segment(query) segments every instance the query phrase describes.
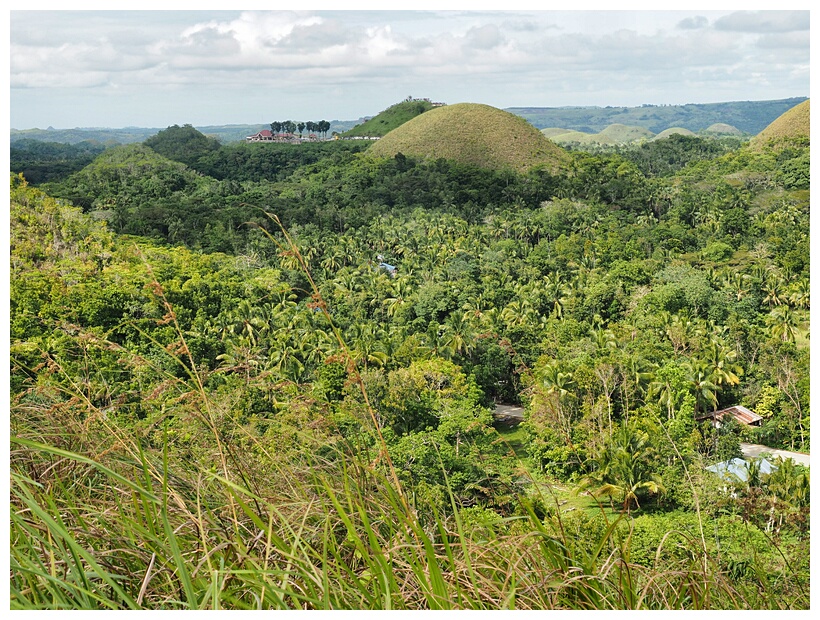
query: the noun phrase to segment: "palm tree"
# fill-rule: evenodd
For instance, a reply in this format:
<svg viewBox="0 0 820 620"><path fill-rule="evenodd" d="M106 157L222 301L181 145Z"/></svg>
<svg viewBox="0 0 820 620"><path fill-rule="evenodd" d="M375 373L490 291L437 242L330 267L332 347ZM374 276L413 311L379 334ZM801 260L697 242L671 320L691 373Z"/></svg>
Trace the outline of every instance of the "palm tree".
<svg viewBox="0 0 820 620"><path fill-rule="evenodd" d="M617 349L617 340L613 332L609 329L603 329L599 326L590 329L590 334L598 352L604 352Z"/></svg>
<svg viewBox="0 0 820 620"><path fill-rule="evenodd" d="M789 300L790 304L797 308L806 310L810 308L810 283L808 278L802 278L790 287L791 292L789 296Z"/></svg>
<svg viewBox="0 0 820 620"><path fill-rule="evenodd" d="M273 368L283 380L298 383L305 369L304 364L299 356L299 349L291 344L283 344L272 349L268 359L268 366Z"/></svg>
<svg viewBox="0 0 820 620"><path fill-rule="evenodd" d="M752 278L749 274L742 274L736 271L731 271L722 277L722 283L725 288L731 290L737 301L740 301L746 297L750 290L749 285Z"/></svg>
<svg viewBox="0 0 820 620"><path fill-rule="evenodd" d="M444 329L442 336L444 346L458 356L469 355L473 350L475 346L475 335L472 323L473 316L468 312L460 312L456 311L449 314L445 320Z"/></svg>
<svg viewBox="0 0 820 620"><path fill-rule="evenodd" d="M562 278L561 274L555 273L552 278L548 276L544 278L545 291L548 297L551 301L552 309L552 314L557 318L562 318L565 305L568 296L570 292L568 287Z"/></svg>
<svg viewBox="0 0 820 620"><path fill-rule="evenodd" d="M393 317L399 309L407 305L410 293L410 289L407 277L400 277L393 282L392 290L389 297L382 300L382 304L385 308L388 317Z"/></svg>
<svg viewBox="0 0 820 620"><path fill-rule="evenodd" d="M657 365L651 362L638 355L630 355L624 363L620 365L620 371L622 376L621 389L623 397L625 411L630 412L630 398L633 394L637 398L641 395L645 396L648 388L646 386L653 378Z"/></svg>
<svg viewBox="0 0 820 620"><path fill-rule="evenodd" d="M769 323L772 336L784 342L795 342L797 334L797 318L795 314L789 306L783 305L775 308L767 318L767 323Z"/></svg>
<svg viewBox="0 0 820 620"><path fill-rule="evenodd" d="M258 307L254 306L247 300L242 300L238 305L234 312L230 315L233 322L231 331L236 335L245 338L254 346L257 344L259 337L270 329L271 318L269 309L264 307Z"/></svg>
<svg viewBox="0 0 820 620"><path fill-rule="evenodd" d="M711 373L710 377L715 385L719 387L725 385L738 385L740 381L739 376L743 374L743 370L741 366L736 363L737 355L736 351L728 347L718 340L712 340L700 353L701 358L709 364L711 368Z"/></svg>
<svg viewBox="0 0 820 620"><path fill-rule="evenodd" d="M801 507L809 504L810 490L810 483L808 470L797 467L793 459L786 459L778 458L775 463L776 467L768 477L766 481L766 485L770 493L779 500L795 507Z"/></svg>
<svg viewBox="0 0 820 620"><path fill-rule="evenodd" d="M547 399L546 405L549 410L555 414L561 432L568 441L571 436L571 430L569 422L566 418L563 406L565 397L571 395L571 391L574 387L574 381L571 373L563 372L560 365L557 361L553 361L536 372L537 379Z"/></svg>
<svg viewBox="0 0 820 620"><path fill-rule="evenodd" d="M346 334L346 339L350 346L350 353L355 363L361 362L363 369L367 370L369 363L381 367L387 363L388 358L382 349L382 342L387 339L387 334L383 329L375 328L370 324L364 323L353 323Z"/></svg>
<svg viewBox="0 0 820 620"><path fill-rule="evenodd" d="M528 300L520 298L516 298L511 301L502 311L499 318L509 327L525 325L531 322L535 317L535 311Z"/></svg>
<svg viewBox="0 0 820 620"><path fill-rule="evenodd" d="M712 380L712 367L707 361L696 358L692 358L689 362L684 362L684 367L687 374L687 380L691 390L695 397L694 417L697 418L701 404L708 403L716 408L718 400L717 399L718 386Z"/></svg>
<svg viewBox="0 0 820 620"><path fill-rule="evenodd" d="M770 309L773 307L782 305L786 301L787 297L784 291L784 282L779 276L770 274L767 278L762 287L762 290L765 294L763 301L769 305Z"/></svg>
<svg viewBox="0 0 820 620"><path fill-rule="evenodd" d="M658 462L657 453L650 439L650 433L634 425L623 423L599 453L597 458L591 464L594 470L582 480L581 488L590 489L594 496L620 497L623 511L629 514L633 507L640 508L638 497L640 492L657 493L665 490L660 475L654 471Z"/></svg>

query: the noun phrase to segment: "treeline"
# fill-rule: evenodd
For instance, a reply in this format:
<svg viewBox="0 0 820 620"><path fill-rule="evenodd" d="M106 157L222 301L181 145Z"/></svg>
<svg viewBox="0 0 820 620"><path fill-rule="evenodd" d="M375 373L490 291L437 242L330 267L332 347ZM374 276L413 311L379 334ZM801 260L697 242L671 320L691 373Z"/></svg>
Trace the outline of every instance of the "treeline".
<svg viewBox="0 0 820 620"><path fill-rule="evenodd" d="M22 173L29 182L36 185L42 183L61 180L87 166L101 153L106 149L107 145L96 142L85 141L74 144L69 144L54 142L47 142L31 139L21 139L12 143L10 149L10 167L12 172Z"/></svg>
<svg viewBox="0 0 820 620"><path fill-rule="evenodd" d="M301 135L305 129L311 133L315 132L325 137L331 126L330 122L323 120L317 122L313 121L301 121L295 122L291 120L284 121L275 121L269 124L273 133L285 132L288 133L295 133L297 132Z"/></svg>

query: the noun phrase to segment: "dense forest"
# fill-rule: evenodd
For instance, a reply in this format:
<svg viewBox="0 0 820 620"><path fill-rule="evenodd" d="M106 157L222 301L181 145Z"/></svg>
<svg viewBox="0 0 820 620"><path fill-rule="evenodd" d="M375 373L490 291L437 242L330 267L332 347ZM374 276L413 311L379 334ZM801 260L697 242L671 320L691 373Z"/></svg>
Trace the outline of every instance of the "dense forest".
<svg viewBox="0 0 820 620"><path fill-rule="evenodd" d="M190 127L173 126L143 142L105 149L26 144L25 157L12 155L10 297L11 363L11 608L809 609L809 473L794 461L771 458L771 474L752 461L746 479L721 479L706 467L741 456L740 442L809 453L809 146L801 139L770 148L682 135L606 152L569 151L564 169L517 172L403 155L378 159L356 142L221 145ZM707 413L742 404L763 417L760 427L711 422ZM497 403L524 407L521 425L503 424L492 417Z"/></svg>

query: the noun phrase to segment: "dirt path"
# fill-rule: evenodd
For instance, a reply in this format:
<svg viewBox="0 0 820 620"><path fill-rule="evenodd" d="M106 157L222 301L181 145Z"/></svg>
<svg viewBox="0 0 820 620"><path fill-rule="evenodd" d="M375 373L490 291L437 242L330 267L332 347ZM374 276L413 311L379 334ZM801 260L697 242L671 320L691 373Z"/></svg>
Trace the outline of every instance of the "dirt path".
<svg viewBox="0 0 820 620"><path fill-rule="evenodd" d="M524 408L519 406L498 404L496 406L493 414L496 420L509 424L518 424L524 420Z"/></svg>
<svg viewBox="0 0 820 620"><path fill-rule="evenodd" d="M779 456L784 459L791 458L797 463L806 466L810 466L810 456L809 454L780 450L757 444L740 443L740 447L744 457L751 458L756 458L763 453L768 453L775 457Z"/></svg>

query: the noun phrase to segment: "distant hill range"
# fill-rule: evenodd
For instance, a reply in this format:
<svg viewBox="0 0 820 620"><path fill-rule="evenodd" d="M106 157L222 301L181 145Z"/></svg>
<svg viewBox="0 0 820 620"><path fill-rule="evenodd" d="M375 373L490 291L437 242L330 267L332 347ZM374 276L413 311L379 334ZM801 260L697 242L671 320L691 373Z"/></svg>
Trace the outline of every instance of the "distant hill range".
<svg viewBox="0 0 820 620"><path fill-rule="evenodd" d="M748 135L736 128L725 123L715 123L697 133L685 128L677 127L668 128L658 134L654 134L644 127L615 124L610 125L598 133L588 133L551 127L540 130L543 134L557 144L568 147L576 145L625 145L638 142L644 142L666 138L674 134L693 136L697 135L716 138L725 137L735 137L742 138Z"/></svg>
<svg viewBox="0 0 820 620"><path fill-rule="evenodd" d="M744 134L754 135L760 132L786 111L807 99L807 96L786 99L763 101L747 101L701 104L669 105L646 105L638 107L569 107L551 108L521 107L505 108L510 112L526 119L538 129L555 128L592 134L597 134L613 124L634 127L643 127L656 135L671 127L683 128L699 134L714 124L728 124Z"/></svg>
<svg viewBox="0 0 820 620"><path fill-rule="evenodd" d="M596 135L613 125L644 128L656 135L670 128L686 129L695 133L704 133L710 126L718 124L728 125L747 135L756 135L788 110L805 101L806 96L779 100L676 105L647 105L639 107L565 107L558 108L516 107L505 110L527 120L538 129L561 128L561 133L573 131ZM10 129L10 140L31 139L47 142L74 144L85 141L110 145L142 142L165 128L119 128L29 129ZM393 112L413 112L399 105L396 110L389 109L364 124L359 120L343 121L337 120L331 121L330 133L382 136L408 119ZM224 143L236 142L271 126L263 124L196 126L199 131Z"/></svg>
<svg viewBox="0 0 820 620"><path fill-rule="evenodd" d="M125 144L144 141L162 131L165 127L153 128L125 127L117 129L107 128L41 129L11 130L10 135L11 142L24 139L30 139L47 142L74 144L86 141L110 145ZM247 136L255 134L264 129L270 130L270 124L236 124L234 125L206 126L195 126L204 135L217 139L222 144L244 141ZM330 133L347 131L360 121L343 121L335 120L330 122Z"/></svg>

